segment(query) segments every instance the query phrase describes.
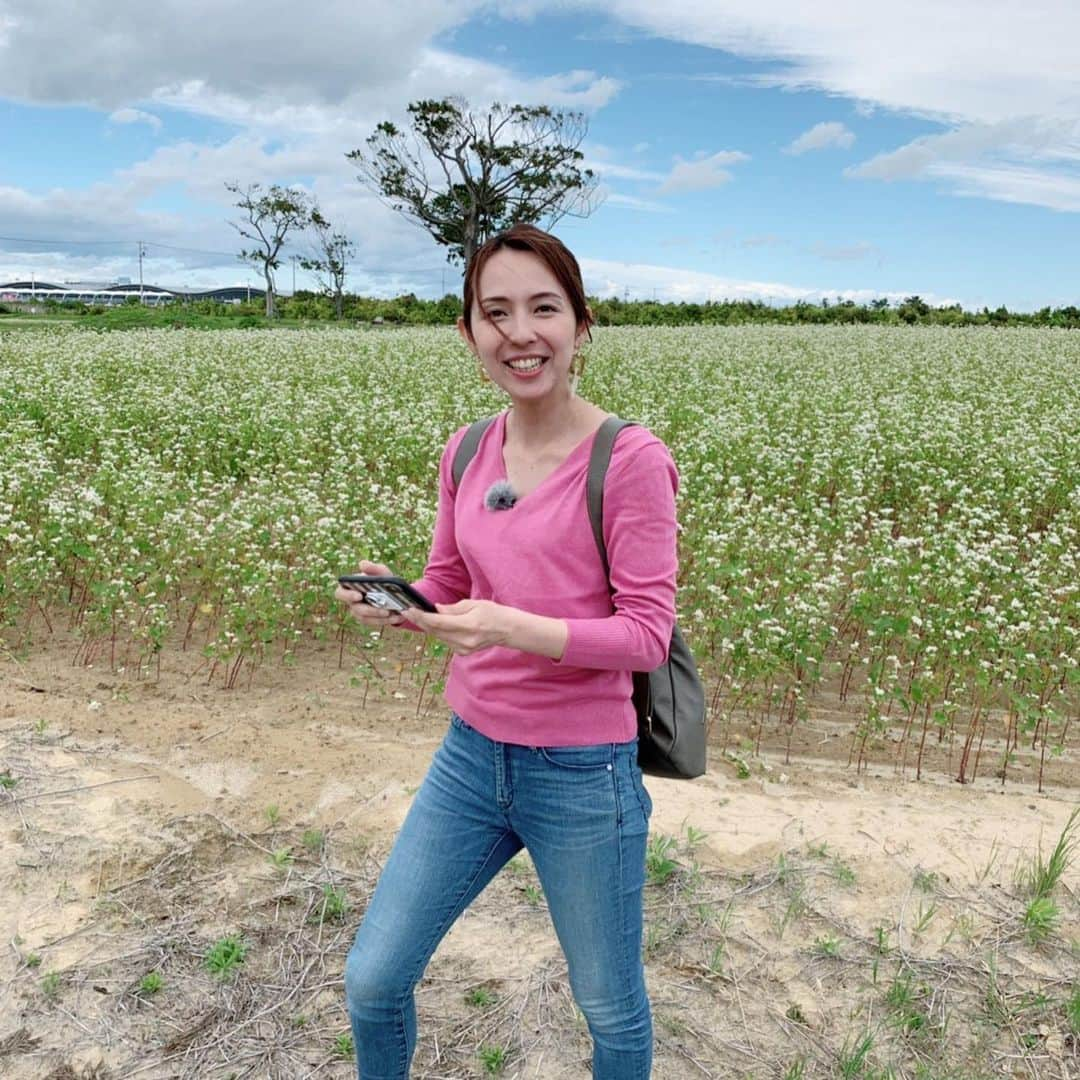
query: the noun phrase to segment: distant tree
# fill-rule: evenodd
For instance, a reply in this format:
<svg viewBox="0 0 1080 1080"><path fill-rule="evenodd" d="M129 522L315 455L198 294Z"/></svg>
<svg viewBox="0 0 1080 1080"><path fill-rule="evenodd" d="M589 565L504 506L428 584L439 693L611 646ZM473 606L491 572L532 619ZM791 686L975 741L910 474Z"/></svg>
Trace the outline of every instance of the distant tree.
<svg viewBox="0 0 1080 1080"><path fill-rule="evenodd" d="M313 255L300 260L301 267L314 273L323 292L333 298L336 319L341 320L343 316L344 287L349 259L355 254L356 246L344 233L333 231L330 223L315 206L310 213L310 223L315 239L315 251Z"/></svg>
<svg viewBox="0 0 1080 1080"><path fill-rule="evenodd" d="M485 112L474 112L462 98L415 101L408 106L413 138L387 120L378 125L364 147L346 154L360 169L359 179L393 209L422 226L440 244L448 248L448 261L468 263L476 249L489 237L517 222L552 224L565 215L586 216L595 208L597 178L591 170L582 168L583 155L579 149L588 129L584 114L536 106L494 104Z"/></svg>
<svg viewBox="0 0 1080 1080"><path fill-rule="evenodd" d="M264 191L259 183L253 183L242 189L238 183L226 183L227 190L238 198L235 204L245 215L242 222L229 221L244 239L251 241L254 247L239 251L238 258L242 261L251 263L262 273L266 284L265 311L267 317L272 318L275 313L275 287L273 272L280 267L280 254L288 234L295 229L303 229L310 224L315 204L303 190L275 185Z"/></svg>

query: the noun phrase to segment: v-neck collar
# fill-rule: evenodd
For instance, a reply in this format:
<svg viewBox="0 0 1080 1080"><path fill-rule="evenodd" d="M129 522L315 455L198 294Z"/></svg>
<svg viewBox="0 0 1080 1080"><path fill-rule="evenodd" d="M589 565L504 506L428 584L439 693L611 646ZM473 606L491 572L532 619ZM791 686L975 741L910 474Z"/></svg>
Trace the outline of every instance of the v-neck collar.
<svg viewBox="0 0 1080 1080"><path fill-rule="evenodd" d="M561 462L528 493L515 497L518 503L528 499L566 469L572 462L576 464L580 458L590 452L598 430L598 428L577 444ZM499 456L502 476L509 484L509 478L504 452L505 448L506 426L509 410L504 410L500 415L498 429L495 433L498 442Z"/></svg>

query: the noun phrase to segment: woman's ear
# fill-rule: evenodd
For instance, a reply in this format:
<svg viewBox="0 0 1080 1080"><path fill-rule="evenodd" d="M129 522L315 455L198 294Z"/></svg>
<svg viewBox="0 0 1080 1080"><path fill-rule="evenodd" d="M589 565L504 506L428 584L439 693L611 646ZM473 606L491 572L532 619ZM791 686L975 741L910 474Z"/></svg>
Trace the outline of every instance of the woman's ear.
<svg viewBox="0 0 1080 1080"><path fill-rule="evenodd" d="M463 316L459 316L457 322L457 328L459 335L471 351L476 355L476 346L470 331L464 320Z"/></svg>
<svg viewBox="0 0 1080 1080"><path fill-rule="evenodd" d="M587 339L591 341L591 326L595 324L595 319L590 307L586 306L585 311L585 319L579 324L575 340L575 348L579 348L583 341Z"/></svg>

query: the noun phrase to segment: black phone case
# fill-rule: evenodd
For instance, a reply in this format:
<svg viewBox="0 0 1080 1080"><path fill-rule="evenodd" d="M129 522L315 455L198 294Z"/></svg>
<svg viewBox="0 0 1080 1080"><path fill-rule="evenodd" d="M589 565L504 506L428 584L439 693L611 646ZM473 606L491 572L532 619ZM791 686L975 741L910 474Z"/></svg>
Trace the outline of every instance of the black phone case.
<svg viewBox="0 0 1080 1080"><path fill-rule="evenodd" d="M427 599L403 579L396 577L383 577L371 575L343 575L338 580L342 586L362 593L366 602L372 606L385 610L401 612L411 607L434 614L437 610Z"/></svg>

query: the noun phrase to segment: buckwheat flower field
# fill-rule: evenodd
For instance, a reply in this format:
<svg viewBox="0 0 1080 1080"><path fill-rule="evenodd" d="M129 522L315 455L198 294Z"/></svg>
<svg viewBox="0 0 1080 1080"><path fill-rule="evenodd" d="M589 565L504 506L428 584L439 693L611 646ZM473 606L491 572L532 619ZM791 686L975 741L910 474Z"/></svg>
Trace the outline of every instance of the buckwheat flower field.
<svg viewBox="0 0 1080 1080"><path fill-rule="evenodd" d="M1080 766L1080 335L1065 331L790 327L595 330L581 392L604 408L648 425L669 445L681 472L679 621L699 660L709 701L710 770L691 783L652 778L643 950L655 1024L654 1079L1044 1080L1080 1076ZM505 405L450 328L104 332L40 329L0 333L0 941L0 1072L6 1079L356 1077L342 982L345 957L390 847L445 730L445 649L408 632L364 632L332 600L336 576L366 557L418 576L432 532L439 454L455 428ZM587 1080L591 1051L534 866L522 852L493 881L439 946L419 991L420 1035L413 1076Z"/></svg>
<svg viewBox="0 0 1080 1080"><path fill-rule="evenodd" d="M988 729L1004 747L991 764L1006 777L1010 750L1025 741L1045 756L1061 753L1080 705L1080 337L1064 332L854 328L622 329L597 330L581 392L605 408L649 425L671 447L682 474L680 616L707 679L715 738L735 714L794 731L822 689L852 708L854 756L889 729L899 733L906 762L918 771L927 742L951 741L960 780L972 776ZM502 407L451 330L321 331L10 334L0 345L0 623L9 646L19 648L62 625L79 634L78 660L151 668L167 642L206 656L208 673L229 685L258 666L287 660L307 638L353 635L331 600L333 577L367 556L414 576L423 566L434 514L436 468L446 437L461 424Z"/></svg>

